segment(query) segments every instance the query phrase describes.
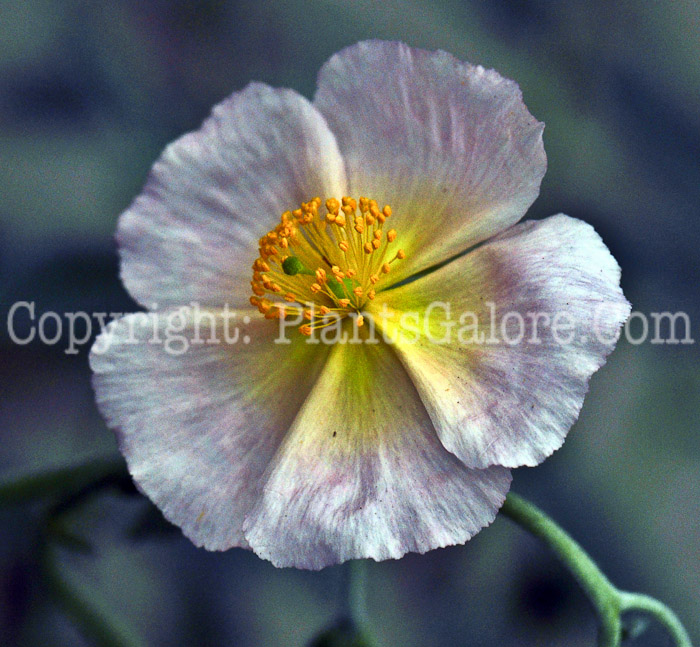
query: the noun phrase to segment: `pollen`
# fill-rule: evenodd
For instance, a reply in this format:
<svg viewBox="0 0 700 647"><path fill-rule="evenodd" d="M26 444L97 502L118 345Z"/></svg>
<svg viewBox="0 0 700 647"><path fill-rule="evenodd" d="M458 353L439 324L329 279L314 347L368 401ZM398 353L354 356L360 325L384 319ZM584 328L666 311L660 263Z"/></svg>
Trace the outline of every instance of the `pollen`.
<svg viewBox="0 0 700 647"><path fill-rule="evenodd" d="M259 257L253 262L250 303L269 319L297 317L302 325L298 328L301 334L310 336L315 329L330 325L333 321L354 315L358 327L364 324L363 306L387 285L390 264L405 259L406 253L394 244L400 239L397 230L392 228L383 234L382 227L393 213L389 204L380 208L377 201L362 196L357 200L345 195L339 200L331 196L323 202L318 196L281 215L280 223L259 240Z"/></svg>

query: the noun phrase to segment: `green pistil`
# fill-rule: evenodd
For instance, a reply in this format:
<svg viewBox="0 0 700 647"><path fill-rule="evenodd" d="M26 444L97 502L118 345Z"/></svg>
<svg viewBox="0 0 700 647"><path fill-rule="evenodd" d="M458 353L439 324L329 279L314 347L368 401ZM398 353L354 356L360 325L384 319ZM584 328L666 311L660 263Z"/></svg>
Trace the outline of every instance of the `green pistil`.
<svg viewBox="0 0 700 647"><path fill-rule="evenodd" d="M282 268L285 274L293 276L298 274L311 275L315 274L303 264L297 256L289 256L282 262Z"/></svg>

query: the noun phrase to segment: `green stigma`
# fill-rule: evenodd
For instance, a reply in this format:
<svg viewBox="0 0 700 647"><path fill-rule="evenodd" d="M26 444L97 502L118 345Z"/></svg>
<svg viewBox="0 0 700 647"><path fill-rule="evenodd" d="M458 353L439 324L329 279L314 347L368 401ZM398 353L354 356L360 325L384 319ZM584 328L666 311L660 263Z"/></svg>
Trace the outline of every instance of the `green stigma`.
<svg viewBox="0 0 700 647"><path fill-rule="evenodd" d="M313 273L305 267L298 257L294 256L287 256L282 263L282 268L285 274L293 276L301 273L302 274L313 275Z"/></svg>

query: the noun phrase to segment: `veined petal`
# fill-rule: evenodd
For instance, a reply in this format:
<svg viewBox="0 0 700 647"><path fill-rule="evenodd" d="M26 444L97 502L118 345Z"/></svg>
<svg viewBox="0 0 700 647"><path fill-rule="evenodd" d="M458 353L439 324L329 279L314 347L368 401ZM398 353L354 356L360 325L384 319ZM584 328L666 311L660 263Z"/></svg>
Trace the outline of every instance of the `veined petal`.
<svg viewBox="0 0 700 647"><path fill-rule="evenodd" d="M234 340L236 327L240 327L237 343L226 343L222 313L198 313L190 308L158 314L135 313L111 324L97 340L90 357L97 402L110 427L114 429L133 478L143 492L196 544L215 551L235 546L248 547L241 530L245 516L260 494L261 478L313 384L326 352L326 347L304 344L296 332L296 343L277 344L278 326L252 311L237 313L228 330L229 338ZM194 343L197 325L202 343ZM213 336L221 341L217 344L207 343ZM187 342L177 341L180 334ZM154 336L162 342L153 343Z"/></svg>
<svg viewBox="0 0 700 647"><path fill-rule="evenodd" d="M247 302L252 263L257 256L257 241L278 222L282 213L317 195L341 195L345 190L344 166L334 137L320 113L305 99L292 90L280 90L256 83L233 95L215 107L211 116L198 131L185 135L167 147L152 169L143 191L120 219L117 234L122 262L122 279L133 298L152 310L155 302L161 308L183 305L195 300L204 306L219 307L226 303L238 308Z"/></svg>
<svg viewBox="0 0 700 647"><path fill-rule="evenodd" d="M539 222L522 223L440 269L403 286L378 294L371 311L379 326L393 340L402 361L414 381L444 446L471 467L535 465L561 446L568 431L577 418L591 377L613 348L630 308L619 286L620 269L599 236L587 223L559 214Z"/></svg>
<svg viewBox="0 0 700 647"><path fill-rule="evenodd" d="M492 71L462 63L446 52L428 52L395 42L367 41L347 48L332 57L321 70L314 104L323 113L335 135L345 161L350 193L361 194L390 204L396 217L391 221L408 256L392 273L396 281L445 260L517 223L537 196L547 163L542 141L543 126L528 113L517 84Z"/></svg>
<svg viewBox="0 0 700 647"><path fill-rule="evenodd" d="M410 551L420 553L439 547L463 543L494 519L511 483L509 471L499 467L482 470L468 469L442 447L411 381L392 351L385 344L336 344L318 380L270 467L261 499L249 515L243 530L253 551L277 565L316 569L354 558L395 559Z"/></svg>

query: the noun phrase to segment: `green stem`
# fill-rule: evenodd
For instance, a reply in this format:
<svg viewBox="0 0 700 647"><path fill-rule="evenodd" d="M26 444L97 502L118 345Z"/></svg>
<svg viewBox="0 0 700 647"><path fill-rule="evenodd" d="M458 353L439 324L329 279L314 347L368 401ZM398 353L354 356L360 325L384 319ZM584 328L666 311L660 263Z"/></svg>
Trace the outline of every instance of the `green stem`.
<svg viewBox="0 0 700 647"><path fill-rule="evenodd" d="M371 634L368 622L366 595L367 587L367 572L368 560L350 560L343 565L342 595L342 606L338 616L333 624L312 640L309 647L375 647L377 642Z"/></svg>
<svg viewBox="0 0 700 647"><path fill-rule="evenodd" d="M366 629L368 620L367 603L368 560L351 560L347 565L348 574L347 589L347 610L350 617L362 632Z"/></svg>
<svg viewBox="0 0 700 647"><path fill-rule="evenodd" d="M632 611L643 611L652 615L663 625L674 640L677 645L683 647L692 647L690 637L678 618L673 611L661 602L647 595L627 592L619 592L623 612Z"/></svg>
<svg viewBox="0 0 700 647"><path fill-rule="evenodd" d="M72 577L62 569L60 556L56 544L60 543L88 553L91 546L80 537L73 534L64 525L66 512L73 509L101 488L110 486L133 487L122 458L99 458L77 465L50 469L32 473L3 474L0 478L0 504L15 504L45 499L51 503L45 514L45 523L41 537L40 556L44 575L55 598L86 635L94 640L96 644L107 647L145 647L146 643L138 634L103 601L96 596L77 577Z"/></svg>
<svg viewBox="0 0 700 647"><path fill-rule="evenodd" d="M59 557L54 547L47 543L43 549L42 559L45 573L50 587L57 600L86 636L102 647L146 647L146 642L121 618L114 613L110 607L85 588L80 586L61 570Z"/></svg>
<svg viewBox="0 0 700 647"><path fill-rule="evenodd" d="M599 616L600 626L598 642L599 647L619 647L622 633L621 613L629 611L642 611L653 615L669 632L676 642L677 647L692 647L689 636L674 613L660 602L648 596L620 591L614 586L585 552L582 547L542 511L516 494L510 493L507 497L502 510L504 514L536 536L545 541L570 570L589 598Z"/></svg>
<svg viewBox="0 0 700 647"><path fill-rule="evenodd" d="M551 519L537 508L517 495L510 492L501 511L536 536L545 541L570 570L589 598L599 616L600 622L599 646L618 645L621 632L621 625L614 587L582 548Z"/></svg>
<svg viewBox="0 0 700 647"><path fill-rule="evenodd" d="M126 471L123 459L119 458L112 459L95 459L79 465L60 468L54 468L31 474L24 473L13 475L3 474L0 478L0 504L24 503L35 499L58 495L65 496L74 493L105 479L126 475Z"/></svg>

